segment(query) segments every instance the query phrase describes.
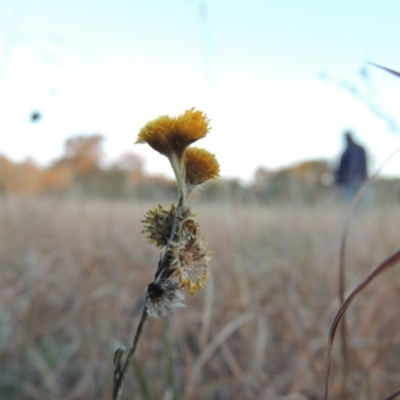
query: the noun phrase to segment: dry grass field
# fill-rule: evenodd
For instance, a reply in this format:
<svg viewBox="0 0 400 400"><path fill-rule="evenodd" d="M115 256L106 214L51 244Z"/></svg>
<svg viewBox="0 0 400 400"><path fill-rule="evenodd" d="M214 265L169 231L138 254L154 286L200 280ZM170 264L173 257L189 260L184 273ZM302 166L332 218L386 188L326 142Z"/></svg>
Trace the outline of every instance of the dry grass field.
<svg viewBox="0 0 400 400"><path fill-rule="evenodd" d="M187 294L186 307L178 310L171 318L148 320L124 388L123 399L284 399L289 393L301 393L308 399L323 399L328 332L339 303L337 299L339 248L347 209L336 204L307 207L294 204L269 207L257 205L242 205L227 201L219 204L193 204L204 237L214 254L210 279L205 288L194 295ZM113 353L119 345L129 346L139 320L145 286L152 280L160 253L143 238L140 220L152 204L141 203L2 197L0 201L0 399L74 400L111 398L112 387ZM349 399L382 399L400 386L400 265L379 276L353 303L346 314L348 323L349 365L347 389ZM352 288L374 267L400 246L400 206L395 204L365 207L358 211L350 228L346 257L347 289ZM340 353L340 340L336 338L331 376L331 399L341 399L342 359Z"/></svg>

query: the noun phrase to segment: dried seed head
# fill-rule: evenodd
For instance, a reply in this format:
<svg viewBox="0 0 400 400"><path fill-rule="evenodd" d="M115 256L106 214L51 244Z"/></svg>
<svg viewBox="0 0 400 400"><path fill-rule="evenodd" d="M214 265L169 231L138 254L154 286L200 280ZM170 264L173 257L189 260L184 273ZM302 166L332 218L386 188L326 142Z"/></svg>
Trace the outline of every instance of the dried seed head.
<svg viewBox="0 0 400 400"><path fill-rule="evenodd" d="M180 286L182 287L188 287L191 294L203 287L208 279L209 275L207 269L207 267L211 258L205 249L205 241L197 236L180 241L172 250L173 258L171 263L171 267L174 271L171 277L178 277Z"/></svg>
<svg viewBox="0 0 400 400"><path fill-rule="evenodd" d="M160 316L166 317L174 313L175 309L179 307L186 307L183 303L185 297L179 286L175 281L168 279L163 279L153 282L148 285L146 293L146 302L147 312L150 317L156 318Z"/></svg>
<svg viewBox="0 0 400 400"><path fill-rule="evenodd" d="M158 247L162 247L166 246L168 241L170 237L176 210L174 204L171 204L169 211L165 209L160 205L150 210L146 213L145 218L141 222L143 223L144 229L142 232L146 234L146 237L150 243L154 243Z"/></svg>
<svg viewBox="0 0 400 400"><path fill-rule="evenodd" d="M185 247L190 243L196 239L198 231L199 225L193 218L188 218L182 222L180 228L178 236L177 242L179 242L181 247Z"/></svg>

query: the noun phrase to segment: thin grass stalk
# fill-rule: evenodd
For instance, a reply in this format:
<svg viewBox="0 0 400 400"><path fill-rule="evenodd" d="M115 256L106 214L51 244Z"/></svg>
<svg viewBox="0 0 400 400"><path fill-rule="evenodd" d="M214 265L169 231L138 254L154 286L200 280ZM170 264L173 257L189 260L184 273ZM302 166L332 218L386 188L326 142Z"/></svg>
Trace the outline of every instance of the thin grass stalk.
<svg viewBox="0 0 400 400"><path fill-rule="evenodd" d="M328 343L327 368L326 372L325 383L325 394L324 399L328 400L329 392L329 381L332 357L332 353L335 336L338 325L347 309L358 294L366 288L376 277L389 268L393 266L400 261L400 249L399 249L385 260L372 271L350 294L345 300L340 307L336 314L331 326L329 334Z"/></svg>
<svg viewBox="0 0 400 400"><path fill-rule="evenodd" d="M231 335L243 325L247 324L254 319L254 314L250 312L245 314L240 315L226 325L214 338L205 348L200 355L194 364L192 370L192 375L187 385L184 398L188 398L194 393L195 385L199 378L203 367L206 363Z"/></svg>
<svg viewBox="0 0 400 400"><path fill-rule="evenodd" d="M339 291L338 292L340 304L344 304L346 282L345 269L345 265L346 245L351 221L353 216L362 196L379 174L388 161L392 159L400 151L400 147L390 155L367 181L363 185L359 190L353 200L348 211L343 231L341 238L340 247L339 263L338 284ZM343 400L347 400L346 386L347 388L347 379L349 370L347 332L347 324L345 316L343 315L340 331L341 337L341 351L343 363L342 371L341 394Z"/></svg>
<svg viewBox="0 0 400 400"><path fill-rule="evenodd" d="M357 193L352 202L348 211L343 231L341 238L340 249L338 285L339 289L339 299L341 305L344 302L346 281L345 270L345 265L346 245L351 221L353 216L354 216L355 210L362 196L376 176L376 173L373 177L366 181ZM345 316L343 316L340 329L341 341L341 351L343 363L342 369L341 398L345 400L347 399L347 393L346 389L347 385L347 378L349 370L347 332L347 324Z"/></svg>
<svg viewBox="0 0 400 400"><path fill-rule="evenodd" d="M394 70L383 66L378 64L372 63L374 62L367 61L369 64L381 69L395 76L400 77L400 72Z"/></svg>
<svg viewBox="0 0 400 400"><path fill-rule="evenodd" d="M134 358L132 363L135 373L138 378L141 390L141 395L142 400L151 400L155 397L151 394L150 386L151 387L150 381L149 377L144 370L144 365L139 361L135 359Z"/></svg>
<svg viewBox="0 0 400 400"><path fill-rule="evenodd" d="M400 389L397 390L389 395L389 396L384 398L383 400L392 400L399 396L400 394Z"/></svg>
<svg viewBox="0 0 400 400"><path fill-rule="evenodd" d="M113 388L113 400L121 400L123 384L130 366L140 338L148 315L147 312L147 306L145 305L142 312L141 318L139 323L130 349L126 359L123 367L121 369L121 359L125 349L121 347L115 352L114 363Z"/></svg>
<svg viewBox="0 0 400 400"><path fill-rule="evenodd" d="M205 346L209 336L212 317L212 309L214 297L214 281L212 276L206 287L206 292L204 298L204 303L202 316L201 321L201 329L199 335L199 341L200 347L202 350Z"/></svg>
<svg viewBox="0 0 400 400"><path fill-rule="evenodd" d="M174 362L174 337L172 327L168 318L165 322L164 337L164 346L166 354L166 367L165 369L166 381L170 390L170 400L179 400L178 390L175 373Z"/></svg>

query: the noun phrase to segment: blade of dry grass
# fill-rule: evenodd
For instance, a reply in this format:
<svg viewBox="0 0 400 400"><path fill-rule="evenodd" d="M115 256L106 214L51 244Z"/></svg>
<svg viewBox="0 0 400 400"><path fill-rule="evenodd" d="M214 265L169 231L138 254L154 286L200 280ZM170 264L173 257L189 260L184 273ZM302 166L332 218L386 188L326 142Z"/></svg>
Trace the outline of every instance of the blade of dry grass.
<svg viewBox="0 0 400 400"><path fill-rule="evenodd" d="M366 190L377 176L378 172L371 177L371 178L367 180L357 193L352 202L348 211L341 239L340 245L339 268L338 280L339 294L339 299L341 305L344 301L346 281L345 272L345 265L346 245L351 222L357 206ZM341 349L343 364L342 371L341 394L343 400L347 399L346 389L349 366L348 355L347 330L347 325L345 316L343 316L340 330L341 338Z"/></svg>
<svg viewBox="0 0 400 400"><path fill-rule="evenodd" d="M340 244L339 269L338 277L339 299L341 305L344 301L346 281L345 272L345 265L346 245L350 227L350 224L354 215L356 208L365 192L376 178L377 178L383 168L396 154L400 152L400 148L398 148L390 155L367 181L363 185L359 190L353 200L348 211L344 226ZM343 315L340 333L341 333L341 350L343 362L341 390L342 400L346 400L347 396L346 391L348 371L349 367L348 356L347 331L347 326L345 316Z"/></svg>
<svg viewBox="0 0 400 400"><path fill-rule="evenodd" d="M398 72L392 69L382 66L378 64L376 64L372 62L368 61L369 64L386 71L398 77L400 77L400 72Z"/></svg>
<svg viewBox="0 0 400 400"><path fill-rule="evenodd" d="M42 354L39 353L36 349L31 346L28 350L27 354L29 360L35 368L40 374L42 378L44 388L56 398L60 398L60 394L61 392L57 381L57 377L55 373L45 360Z"/></svg>
<svg viewBox="0 0 400 400"><path fill-rule="evenodd" d="M389 396L384 399L385 400L392 400L396 398L396 397L400 395L400 389L397 390L389 395Z"/></svg>
<svg viewBox="0 0 400 400"><path fill-rule="evenodd" d="M210 330L212 319L213 306L214 294L214 281L212 277L211 277L208 282L205 288L206 293L204 297L204 304L202 316L201 331L200 329L199 340L200 345L203 349L205 347Z"/></svg>
<svg viewBox="0 0 400 400"><path fill-rule="evenodd" d="M215 337L208 345L203 351L193 367L193 371L191 379L187 387L187 392L188 394L192 393L195 383L199 376L202 368L206 362L210 359L215 352L227 339L227 338L243 325L251 321L254 317L253 313L248 313L239 316L228 323Z"/></svg>
<svg viewBox="0 0 400 400"><path fill-rule="evenodd" d="M253 313L247 313L239 316L225 326L209 344L204 350L195 364L193 368L194 376L197 377L200 372L202 367L231 334L241 326L249 322L253 319Z"/></svg>
<svg viewBox="0 0 400 400"><path fill-rule="evenodd" d="M55 400L24 351L30 346L39 351L56 376L61 398L67 400L111 398L112 379L98 379L113 374L110 353L135 331L145 301L132 301L132 293L142 293L149 276L149 259L157 259L159 251L149 251L137 222L149 207L148 203L88 201L84 209L96 222L96 239L81 212L81 204L72 200L29 199L13 199L8 210L0 207L0 367L0 399ZM241 225L246 225L246 231L233 232L240 240L238 248L229 235L232 215L225 213L225 203L197 205L204 232L215 247L215 266L212 270L214 287L211 298L206 284L204 299L189 298L193 312L178 312L173 319L175 376L179 397L183 398L195 364L204 349L230 322L243 313L237 274L232 267L233 258L246 259L254 319L231 334L202 366L191 400L209 400L217 398L272 399L277 395L295 392L307 393L309 398L323 399L321 371L325 374L327 331L337 310L337 282L332 282L332 270L338 263L338 239L343 229L343 208L332 199L331 208L322 203L310 207L238 205L235 211ZM399 281L395 275L390 282L383 275L381 280L364 291L374 291L372 300L361 305L360 297L345 313L360 307L363 311L354 315L354 327L349 332L349 344L354 338L354 353L361 362L349 377L347 390L349 399L383 399L395 390L400 335L397 304ZM374 212L357 214L357 230L350 227L351 253L355 264L347 264L346 275L363 269L364 260L375 260L373 267L399 247L397 227L400 223L400 210L397 197L385 198L385 202L374 204ZM145 340L140 343L124 385L125 397L166 399L172 392L166 389L165 352L162 340L164 328L162 321L153 320L144 329ZM336 347L334 350L329 397L342 400L336 367ZM13 231L13 248L4 237L9 234L2 223L8 211ZM204 342L200 341L199 333L208 318L212 318ZM208 300L212 305L212 314L202 318ZM385 312L376 313L380 304L385 304ZM143 370L138 369L135 359L142 363ZM239 380L233 371L243 371ZM386 287L375 290L384 281ZM111 283L115 290L105 290ZM390 188L397 189L397 181Z"/></svg>
<svg viewBox="0 0 400 400"><path fill-rule="evenodd" d="M376 277L389 268L393 266L400 261L400 249L399 249L385 260L372 271L350 294L345 300L340 307L336 314L331 326L329 334L328 347L327 368L325 382L325 400L328 400L329 392L329 380L333 346L336 332L338 325L347 309L358 294L362 292Z"/></svg>

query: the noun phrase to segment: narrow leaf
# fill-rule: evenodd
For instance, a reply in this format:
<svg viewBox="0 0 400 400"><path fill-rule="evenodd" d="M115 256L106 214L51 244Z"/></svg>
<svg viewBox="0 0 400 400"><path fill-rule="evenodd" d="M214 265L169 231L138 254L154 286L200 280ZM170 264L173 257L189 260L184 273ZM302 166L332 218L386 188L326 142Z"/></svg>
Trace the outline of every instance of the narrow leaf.
<svg viewBox="0 0 400 400"><path fill-rule="evenodd" d="M394 266L396 264L400 261L400 250L398 250L380 264L352 291L342 304L337 312L330 328L328 344L327 367L325 381L325 400L328 400L329 388L329 381L333 347L336 331L339 324L345 312L357 295L361 292L379 275L390 267Z"/></svg>
<svg viewBox="0 0 400 400"><path fill-rule="evenodd" d="M398 72L392 69L376 64L368 61L369 64L381 69L382 69L398 77L400 77L400 72Z"/></svg>

